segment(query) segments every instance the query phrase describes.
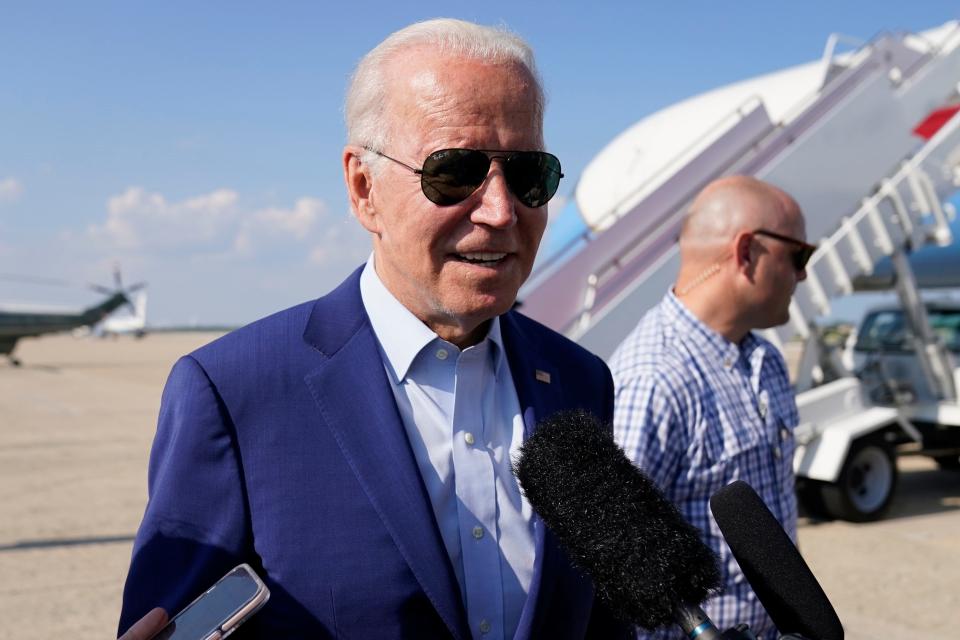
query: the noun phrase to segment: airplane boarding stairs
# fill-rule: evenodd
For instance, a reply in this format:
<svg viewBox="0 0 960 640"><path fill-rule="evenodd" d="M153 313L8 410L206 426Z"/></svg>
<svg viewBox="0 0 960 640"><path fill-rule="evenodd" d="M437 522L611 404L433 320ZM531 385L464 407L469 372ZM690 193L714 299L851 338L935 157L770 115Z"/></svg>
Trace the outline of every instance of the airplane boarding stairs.
<svg viewBox="0 0 960 640"><path fill-rule="evenodd" d="M910 250L929 242L949 243L949 213L938 202L955 190L958 138L956 117L924 146L912 130L931 112L958 99L960 72L960 23L955 23L939 44L920 50L904 36L884 35L846 56L826 56L823 86L778 123L772 122L762 100L753 97L708 129L699 140L615 205L602 221L537 270L519 294L523 312L579 342L602 357L608 357L649 307L657 303L672 283L679 266L677 238L685 210L698 191L716 177L733 174L753 175L783 188L798 201L806 217L808 238L832 237L838 231L847 230L849 240L836 239L837 250L825 249L808 270L808 281L798 287L793 307L796 313L790 325L773 338L780 343L796 332L806 337L808 320L829 310L830 298L851 292L850 282L892 251L890 244L908 241ZM877 214L860 213L866 199L876 200ZM850 250L849 230L855 228L862 243ZM910 171L901 167L915 158Z"/></svg>
<svg viewBox="0 0 960 640"><path fill-rule="evenodd" d="M932 113L960 102L960 23L952 23L937 43L918 47L916 37L887 34L844 56L824 55L823 85L777 123L771 121L762 99L750 98L613 207L607 216L537 271L521 292L521 310L607 359L647 309L656 304L672 284L679 267L677 238L686 208L699 190L716 177L735 174L753 175L783 188L798 201L806 218L808 239L822 239L792 300L790 323L765 333L778 347L799 335L805 343L795 382L801 419L797 432L796 473L817 489L815 501L831 515L856 520L877 518L889 504L897 479L891 444L877 439L897 426L913 440L920 438L900 407L876 406L858 379L848 377L820 386L819 338L813 319L829 312L831 300L854 291L858 277L869 275L885 256L904 263L903 256L926 245L952 243L950 224L956 213L942 202L960 189L960 112L956 112L932 136L922 137L913 130ZM947 356L926 358L925 376L940 390L940 399L955 403L960 377Z"/></svg>

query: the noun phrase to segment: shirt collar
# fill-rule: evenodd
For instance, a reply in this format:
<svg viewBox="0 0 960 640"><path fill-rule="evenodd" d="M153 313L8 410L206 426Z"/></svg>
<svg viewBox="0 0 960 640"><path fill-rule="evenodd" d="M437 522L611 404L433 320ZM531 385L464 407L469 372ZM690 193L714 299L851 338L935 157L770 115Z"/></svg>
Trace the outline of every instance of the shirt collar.
<svg viewBox="0 0 960 640"><path fill-rule="evenodd" d="M739 344L733 343L709 327L693 314L679 299L671 289L664 298L665 326L673 326L679 330L674 333L680 337L688 336L692 338L689 342L691 347L707 357L723 363L728 368L734 365L742 355L749 357L759 344L758 338L749 331Z"/></svg>
<svg viewBox="0 0 960 640"><path fill-rule="evenodd" d="M443 340L399 302L383 283L375 269L375 255L371 254L361 274L360 283L361 298L375 334L379 341L385 365L394 378L394 384L399 384L407 375L416 357L426 346L435 341L444 342L459 353L459 348ZM505 358L505 354L499 318L495 317L491 323L485 340L489 340L495 346L491 349L495 374L499 377Z"/></svg>

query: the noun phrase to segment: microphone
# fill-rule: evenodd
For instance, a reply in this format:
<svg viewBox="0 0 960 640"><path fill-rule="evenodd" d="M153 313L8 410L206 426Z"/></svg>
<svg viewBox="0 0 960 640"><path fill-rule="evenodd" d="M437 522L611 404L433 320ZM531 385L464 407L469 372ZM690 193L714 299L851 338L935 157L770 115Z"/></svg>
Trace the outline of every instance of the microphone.
<svg viewBox="0 0 960 640"><path fill-rule="evenodd" d="M814 640L843 640L844 634L843 627L831 603L794 544L773 515L750 485L742 481L737 481L716 492L710 499L710 507L719 528L745 576L780 633L797 635Z"/></svg>
<svg viewBox="0 0 960 640"><path fill-rule="evenodd" d="M557 537L575 565L591 576L597 597L606 603L615 616L650 630L676 621L690 638L709 640L741 636L733 629L722 636L697 605L717 590L721 582L715 554L701 541L698 530L684 520L674 505L662 495L653 482L636 468L593 416L583 411L566 411L555 415L540 423L534 434L523 443L513 469L525 496L541 519Z"/></svg>

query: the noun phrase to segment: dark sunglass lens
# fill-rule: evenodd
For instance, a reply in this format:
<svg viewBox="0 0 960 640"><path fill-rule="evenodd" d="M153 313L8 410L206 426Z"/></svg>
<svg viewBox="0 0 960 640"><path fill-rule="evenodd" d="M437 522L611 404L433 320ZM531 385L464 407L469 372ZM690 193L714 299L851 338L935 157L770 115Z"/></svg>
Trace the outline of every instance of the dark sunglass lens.
<svg viewBox="0 0 960 640"><path fill-rule="evenodd" d="M505 168L505 176L511 190L521 203L532 208L543 206L554 196L558 188L561 175L560 163L557 157L545 152L517 152L508 158Z"/></svg>
<svg viewBox="0 0 960 640"><path fill-rule="evenodd" d="M489 170L490 159L483 152L467 149L445 149L430 154L424 162L421 177L421 185L423 192L428 199L441 206L448 206L463 201L483 183Z"/></svg>
<svg viewBox="0 0 960 640"><path fill-rule="evenodd" d="M803 246L793 254L795 270L800 271L804 270L815 249L814 247Z"/></svg>

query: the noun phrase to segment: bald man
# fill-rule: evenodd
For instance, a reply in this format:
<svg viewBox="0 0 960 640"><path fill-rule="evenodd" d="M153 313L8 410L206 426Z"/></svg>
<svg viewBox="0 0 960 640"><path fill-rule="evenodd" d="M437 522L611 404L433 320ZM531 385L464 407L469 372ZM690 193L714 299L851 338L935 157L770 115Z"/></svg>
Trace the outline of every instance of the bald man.
<svg viewBox="0 0 960 640"><path fill-rule="evenodd" d="M702 531L705 542L719 555L726 588L704 608L722 630L741 622L749 624L759 638L776 638L775 628L746 581L711 516L707 501L716 490L739 478L751 484L795 541L796 537L796 507L792 462L797 412L784 361L776 348L751 331L781 325L789 319L789 302L814 247L805 241L805 222L796 201L778 188L750 177L734 176L712 182L696 197L683 224L680 239L681 266L675 286L644 317L610 359L616 387L614 426L616 440L678 507L686 519ZM679 628L637 633L639 638L683 638Z"/></svg>

